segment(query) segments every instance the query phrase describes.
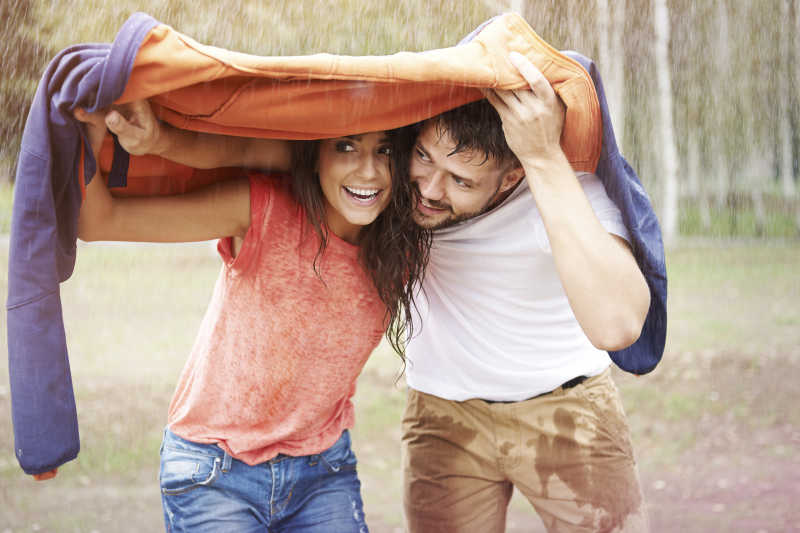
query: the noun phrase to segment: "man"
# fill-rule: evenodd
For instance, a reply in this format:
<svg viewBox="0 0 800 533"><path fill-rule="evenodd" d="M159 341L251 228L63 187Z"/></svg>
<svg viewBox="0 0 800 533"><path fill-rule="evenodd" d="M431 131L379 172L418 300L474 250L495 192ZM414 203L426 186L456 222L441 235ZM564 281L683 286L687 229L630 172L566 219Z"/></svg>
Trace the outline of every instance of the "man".
<svg viewBox="0 0 800 533"><path fill-rule="evenodd" d="M419 224L436 230L412 339L407 345L409 395L403 422L403 452L405 509L410 532L503 532L506 510L514 485L533 504L549 531L644 531L647 526L628 430L617 389L610 378L608 350L620 350L638 338L649 306L649 290L625 239L628 235L619 213L595 175L575 175L559 145L563 118L562 104L540 72L519 54L510 58L530 84L531 91L487 91L487 102L473 103L422 123L409 167L421 196L414 215Z"/></svg>
<svg viewBox="0 0 800 533"><path fill-rule="evenodd" d="M647 526L625 418L616 388L609 376L610 359L606 351L624 348L637 339L649 306L649 290L625 239L627 233L619 212L596 177L588 174L576 176L559 145L565 110L544 76L521 55L510 58L530 84L531 90L486 92L487 99L441 115L419 125L410 163L410 174L421 195L413 216L420 225L436 230L429 267L418 300L420 312L407 348L409 397L403 424L405 507L410 531L503 531L507 506L514 485L532 502L550 531L643 531ZM200 168L210 153L218 165L220 151L230 155L230 164L283 167L288 159L287 145L279 141L223 138L160 127L145 102L133 105L128 121L118 113L106 115L106 123L130 153L158 153Z"/></svg>

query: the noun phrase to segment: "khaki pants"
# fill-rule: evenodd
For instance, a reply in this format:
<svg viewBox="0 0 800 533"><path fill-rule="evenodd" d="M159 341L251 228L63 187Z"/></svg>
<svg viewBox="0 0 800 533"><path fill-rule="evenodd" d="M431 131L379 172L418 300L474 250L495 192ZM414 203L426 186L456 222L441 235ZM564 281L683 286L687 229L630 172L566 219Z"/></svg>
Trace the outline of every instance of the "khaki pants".
<svg viewBox="0 0 800 533"><path fill-rule="evenodd" d="M628 427L617 389L608 370L571 389L558 389L549 394L526 401L509 403L489 403L482 400L450 401L410 389L403 421L404 504L409 531L413 533L462 532L490 533L504 531L507 506L514 486L529 500L541 517L549 532L639 532L648 530L644 504L632 451Z"/></svg>

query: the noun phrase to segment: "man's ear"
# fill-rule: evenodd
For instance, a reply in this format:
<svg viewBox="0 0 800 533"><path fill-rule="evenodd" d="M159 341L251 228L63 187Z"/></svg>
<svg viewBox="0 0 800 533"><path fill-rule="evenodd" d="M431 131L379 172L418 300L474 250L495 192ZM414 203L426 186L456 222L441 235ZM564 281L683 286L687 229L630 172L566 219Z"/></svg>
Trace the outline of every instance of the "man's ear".
<svg viewBox="0 0 800 533"><path fill-rule="evenodd" d="M521 179L525 177L525 173L523 167L517 163L505 172L505 173L501 179L502 181L500 188L498 192L501 193L506 191L518 184Z"/></svg>

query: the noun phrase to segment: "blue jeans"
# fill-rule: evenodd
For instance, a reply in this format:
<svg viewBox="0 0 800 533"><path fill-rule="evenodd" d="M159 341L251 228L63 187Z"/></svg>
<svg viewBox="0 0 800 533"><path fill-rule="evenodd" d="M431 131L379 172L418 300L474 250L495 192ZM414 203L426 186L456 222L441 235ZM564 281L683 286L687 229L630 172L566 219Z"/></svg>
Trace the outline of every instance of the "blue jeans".
<svg viewBox="0 0 800 533"><path fill-rule="evenodd" d="M314 532L368 532L364 516L355 456L351 449L349 433L346 429L335 444L320 454L298 457L280 455L266 462L253 466L234 459L215 444L199 444L181 438L167 429L161 447L160 481L166 528L168 532Z"/></svg>

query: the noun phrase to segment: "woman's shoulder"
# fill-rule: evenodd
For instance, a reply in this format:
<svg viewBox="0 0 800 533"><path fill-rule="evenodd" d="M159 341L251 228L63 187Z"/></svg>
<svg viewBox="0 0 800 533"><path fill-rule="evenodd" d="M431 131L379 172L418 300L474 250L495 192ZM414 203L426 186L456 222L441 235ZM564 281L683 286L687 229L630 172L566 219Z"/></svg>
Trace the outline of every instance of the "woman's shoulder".
<svg viewBox="0 0 800 533"><path fill-rule="evenodd" d="M300 206L293 193L291 183L292 179L290 175L282 173L273 173L251 172L248 175L250 180L251 210L261 211L268 208L271 210L277 208L280 212L293 213L297 212Z"/></svg>
<svg viewBox="0 0 800 533"><path fill-rule="evenodd" d="M251 193L270 197L274 196L283 201L291 201L295 203L291 188L291 176L284 173L267 173L255 171L247 173L251 183Z"/></svg>
<svg viewBox="0 0 800 533"><path fill-rule="evenodd" d="M302 209L293 194L291 184L291 175L276 173L249 172L248 176L250 181L250 193L251 227L254 223L262 231L269 231L267 227L277 223L288 222L295 222Z"/></svg>

